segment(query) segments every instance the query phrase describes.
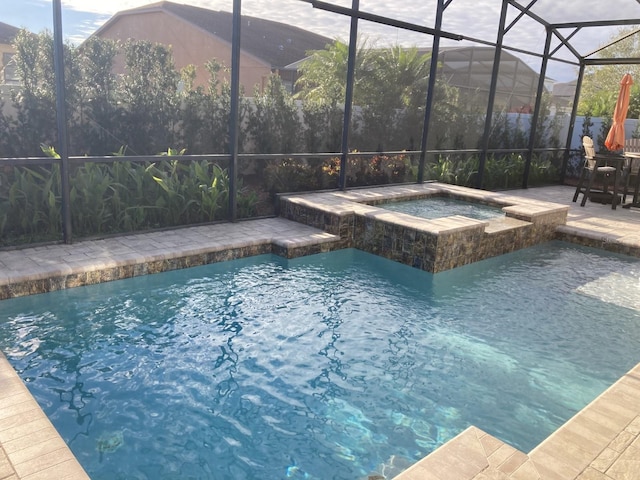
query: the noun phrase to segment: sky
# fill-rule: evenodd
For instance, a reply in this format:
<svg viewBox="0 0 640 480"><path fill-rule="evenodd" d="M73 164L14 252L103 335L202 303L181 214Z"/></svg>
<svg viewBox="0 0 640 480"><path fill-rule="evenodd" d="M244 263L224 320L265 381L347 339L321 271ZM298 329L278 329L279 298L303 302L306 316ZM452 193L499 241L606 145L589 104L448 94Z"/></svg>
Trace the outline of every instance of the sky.
<svg viewBox="0 0 640 480"><path fill-rule="evenodd" d="M242 0L242 14L291 24L329 37L347 40L349 35L349 17L316 9L305 0ZM62 0L62 27L64 38L78 45L117 12L153 3L155 0ZM497 0L453 0L445 12L443 19L443 30L491 42L496 42L501 2ZM634 0L537 0L536 11L550 21L589 20L623 18L640 18L640 4ZM0 22L38 32L46 29L53 31L53 11L52 0L0 0ZM435 0L360 0L359 10L433 28L435 16ZM408 46L430 47L433 39L429 35L413 33L369 22L359 22L359 33L371 43L382 45L398 44ZM537 22L525 17L504 36L505 45L541 53L545 40L545 31ZM588 53L609 42L616 35L618 27L598 27L578 32L571 40L581 54ZM577 66L551 61L546 76L558 81L568 81L577 77ZM177 3L185 3L210 9L232 11L233 0L172 0ZM537 57L515 53L538 72L541 62ZM350 8L353 0L327 0L327 3ZM458 42L443 40L441 46L470 46L471 42ZM507 18L507 24L515 19L519 11L510 7ZM567 59L576 59L565 49L561 49L557 55Z"/></svg>

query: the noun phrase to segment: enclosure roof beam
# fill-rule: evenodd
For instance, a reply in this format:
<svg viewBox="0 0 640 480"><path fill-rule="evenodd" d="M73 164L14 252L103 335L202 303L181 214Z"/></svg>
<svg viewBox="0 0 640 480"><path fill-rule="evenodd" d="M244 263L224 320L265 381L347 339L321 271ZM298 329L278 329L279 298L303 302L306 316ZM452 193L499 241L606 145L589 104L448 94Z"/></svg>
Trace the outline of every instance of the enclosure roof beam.
<svg viewBox="0 0 640 480"><path fill-rule="evenodd" d="M505 33L507 33L521 18L529 12L530 12L531 7L538 1L536 0L531 0L531 2L525 8L521 10L520 14L512 21L510 25L505 28Z"/></svg>
<svg viewBox="0 0 640 480"><path fill-rule="evenodd" d="M636 29L631 32L595 50L584 56L586 58L610 47L640 32L640 29Z"/></svg>
<svg viewBox="0 0 640 480"><path fill-rule="evenodd" d="M563 28L593 27L608 26L638 25L640 25L640 19L621 19L619 20L608 20L594 21L572 22L550 24L551 27L556 29Z"/></svg>
<svg viewBox="0 0 640 480"><path fill-rule="evenodd" d="M582 29L580 28L576 28L573 32L566 37L565 36L564 40L560 39L559 34L556 29L555 31L554 29L554 33L561 41L561 42L554 50L550 52L549 57L553 56L562 46L569 46L567 42L576 34ZM576 55L577 58L580 58L580 55Z"/></svg>
<svg viewBox="0 0 640 480"><path fill-rule="evenodd" d="M347 16L354 16L358 18L367 20L386 25L432 35L438 35L445 38L453 39L458 41L463 40L484 45L495 47L495 42L459 34L455 34L448 32L385 17L361 11L355 11L350 8L340 6L317 0L299 0L312 5L315 9L316 8ZM503 45L502 48L506 50L542 58L542 54L524 49ZM560 62L578 66L579 62L575 62L566 59L550 56L549 59ZM445 4L445 9L450 3L454 0L448 0ZM523 9L524 7L517 6Z"/></svg>
<svg viewBox="0 0 640 480"><path fill-rule="evenodd" d="M512 6L536 21L547 28L551 26L550 24L541 17L537 15L530 10L532 3L526 7L524 7L513 0L506 0Z"/></svg>
<svg viewBox="0 0 640 480"><path fill-rule="evenodd" d="M599 58L595 59L584 59L584 64L588 66L601 65L635 65L640 64L640 58Z"/></svg>
<svg viewBox="0 0 640 480"><path fill-rule="evenodd" d="M563 45L578 59L582 58L582 56L569 42L569 38L579 31L581 27L577 27L571 34L567 39L555 28L551 28L551 30L554 34L560 41L562 45Z"/></svg>
<svg viewBox="0 0 640 480"><path fill-rule="evenodd" d="M416 32L439 36L443 38L459 41L464 39L464 36L411 23L382 16L335 5L326 2L315 0L301 0L311 4L315 8L347 16L369 21L376 23Z"/></svg>
<svg viewBox="0 0 640 480"><path fill-rule="evenodd" d="M534 2L532 2L526 7L521 6L521 5L513 0L508 0L509 4L522 12L517 18L510 26L510 27L525 14L542 25L547 29L551 29L554 34L566 48L572 52L574 56L578 59L582 57L568 41L569 40L560 34L555 26L551 24L539 16L535 14L530 10ZM546 59L551 59L551 56L547 56ZM573 32L571 36L572 36L577 32ZM560 46L553 52L554 54Z"/></svg>

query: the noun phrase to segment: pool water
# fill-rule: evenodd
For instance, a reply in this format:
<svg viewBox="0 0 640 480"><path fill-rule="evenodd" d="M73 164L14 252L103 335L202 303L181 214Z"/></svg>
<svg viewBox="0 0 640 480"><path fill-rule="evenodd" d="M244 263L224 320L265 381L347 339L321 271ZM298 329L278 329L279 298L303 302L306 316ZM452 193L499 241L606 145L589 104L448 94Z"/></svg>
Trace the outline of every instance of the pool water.
<svg viewBox="0 0 640 480"><path fill-rule="evenodd" d="M479 220L486 220L505 216L504 212L500 208L487 205L443 197L430 197L432 198L408 201L384 203L376 206L386 209L428 219L433 219L446 217L456 215L460 215Z"/></svg>
<svg viewBox="0 0 640 480"><path fill-rule="evenodd" d="M640 292L640 265L637 260L554 242L434 275L353 249L289 260L268 255L0 302L0 346L92 479L285 479L358 479L377 472L390 478L472 424L527 452L640 361L640 317L635 300ZM608 281L626 285L621 297L611 300Z"/></svg>

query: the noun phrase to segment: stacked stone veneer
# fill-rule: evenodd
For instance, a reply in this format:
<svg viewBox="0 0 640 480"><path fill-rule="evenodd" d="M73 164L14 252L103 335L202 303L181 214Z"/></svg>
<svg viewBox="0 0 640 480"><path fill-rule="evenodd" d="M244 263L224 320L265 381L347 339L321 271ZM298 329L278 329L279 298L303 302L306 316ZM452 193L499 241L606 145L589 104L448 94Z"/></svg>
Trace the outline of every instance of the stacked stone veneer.
<svg viewBox="0 0 640 480"><path fill-rule="evenodd" d="M553 203L528 200L503 194L440 184L385 187L351 192L336 192L285 196L281 197L281 216L340 236L343 247L353 247L418 268L435 273L538 244L555 238L557 227L565 224L569 207ZM484 221L458 216L429 220L383 209L378 206L383 202L421 199L435 196L441 196L472 201L502 207L506 217Z"/></svg>
<svg viewBox="0 0 640 480"><path fill-rule="evenodd" d="M8 252L0 252L0 300L150 274L214 263L269 253L291 258L330 251L341 247L341 240L337 236L302 225L275 218L228 224L216 224L165 231L161 231L90 241L81 241L72 245L47 245Z"/></svg>
<svg viewBox="0 0 640 480"><path fill-rule="evenodd" d="M204 252L170 258L147 259L143 262L132 260L124 260L113 266L98 266L94 269L78 268L77 272L53 274L44 270L38 279L33 276L0 286L0 300L16 297L54 291L81 286L90 285L138 276L198 266L273 252L270 244L260 244L233 248L228 248L217 251Z"/></svg>

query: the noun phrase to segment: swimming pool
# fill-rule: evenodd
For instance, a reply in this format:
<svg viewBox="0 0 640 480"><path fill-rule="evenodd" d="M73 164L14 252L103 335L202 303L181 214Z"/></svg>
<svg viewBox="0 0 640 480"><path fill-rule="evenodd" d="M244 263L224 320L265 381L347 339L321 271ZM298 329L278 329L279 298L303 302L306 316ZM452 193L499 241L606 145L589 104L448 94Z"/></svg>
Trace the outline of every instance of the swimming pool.
<svg viewBox="0 0 640 480"><path fill-rule="evenodd" d="M376 205L385 209L403 213L423 218L432 219L441 218L456 215L460 215L479 220L486 220L496 218L504 217L505 215L501 208L483 204L443 197L431 197L429 198L397 202L389 202Z"/></svg>
<svg viewBox="0 0 640 480"><path fill-rule="evenodd" d="M434 275L352 249L293 260L264 256L0 302L0 346L92 478L355 478L414 462L471 424L527 452L637 362L640 343L640 319L635 302L640 274L637 260L554 242ZM616 297L601 296L615 284L628 286Z"/></svg>

